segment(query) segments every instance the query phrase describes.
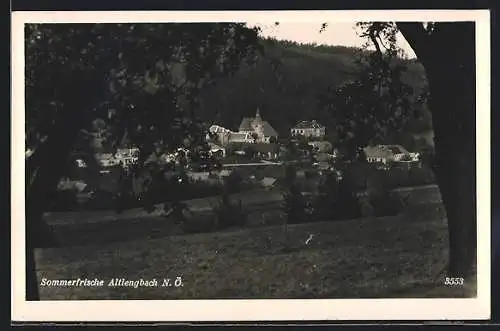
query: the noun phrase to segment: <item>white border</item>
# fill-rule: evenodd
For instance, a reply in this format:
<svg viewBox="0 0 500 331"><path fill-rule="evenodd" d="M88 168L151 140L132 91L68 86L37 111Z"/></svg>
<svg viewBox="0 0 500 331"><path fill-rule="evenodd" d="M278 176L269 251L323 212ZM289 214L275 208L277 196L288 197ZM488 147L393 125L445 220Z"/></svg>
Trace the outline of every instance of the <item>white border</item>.
<svg viewBox="0 0 500 331"><path fill-rule="evenodd" d="M377 11L360 10L356 11L301 11L223 12L70 12L13 12L12 17L12 170L11 200L12 214L12 289L11 318L16 321L237 321L292 320L451 320L488 319L490 315L490 35L489 11L485 10L447 10ZM241 22L312 22L399 21L476 21L476 45L477 63L477 152L478 264L478 295L476 299L372 299L270 300L228 300L116 301L54 301L26 302L24 298L25 278L25 266L24 207L25 191L24 126L25 122L24 103L24 23L110 22Z"/></svg>

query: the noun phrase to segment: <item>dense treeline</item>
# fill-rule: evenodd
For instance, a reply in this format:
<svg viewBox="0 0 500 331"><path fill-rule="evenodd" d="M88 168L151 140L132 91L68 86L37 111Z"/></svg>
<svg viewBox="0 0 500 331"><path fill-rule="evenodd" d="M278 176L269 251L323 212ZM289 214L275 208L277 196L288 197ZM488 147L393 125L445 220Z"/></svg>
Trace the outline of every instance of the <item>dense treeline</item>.
<svg viewBox="0 0 500 331"><path fill-rule="evenodd" d="M207 121L214 121L229 128L237 129L242 117L254 115L258 106L263 117L270 122L281 135L287 134L291 126L301 119L316 119L331 127L335 122L335 115L322 108L318 100L322 94L342 84L355 79L359 66L357 62L366 51L357 48L341 46L330 46L311 44L302 44L291 41L280 41L268 38L261 40L264 52L254 65L242 65L235 75L222 81L216 86L205 90L201 98L200 116ZM400 59L407 68L402 80L413 87L415 99L424 91L426 83L423 67L417 61ZM422 118L412 121L409 129L413 132L425 132L431 128L430 116L425 106L416 105Z"/></svg>

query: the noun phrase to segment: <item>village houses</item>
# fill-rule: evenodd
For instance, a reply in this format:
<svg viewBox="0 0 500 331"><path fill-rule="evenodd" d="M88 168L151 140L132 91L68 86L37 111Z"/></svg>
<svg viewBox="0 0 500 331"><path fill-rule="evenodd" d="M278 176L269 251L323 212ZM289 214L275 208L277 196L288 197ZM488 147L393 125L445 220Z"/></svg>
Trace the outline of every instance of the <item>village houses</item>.
<svg viewBox="0 0 500 331"><path fill-rule="evenodd" d="M310 137L317 138L323 138L326 134L326 127L322 125L315 120L309 121L304 121L300 122L291 129L291 135L294 136L301 135L305 137L312 138Z"/></svg>

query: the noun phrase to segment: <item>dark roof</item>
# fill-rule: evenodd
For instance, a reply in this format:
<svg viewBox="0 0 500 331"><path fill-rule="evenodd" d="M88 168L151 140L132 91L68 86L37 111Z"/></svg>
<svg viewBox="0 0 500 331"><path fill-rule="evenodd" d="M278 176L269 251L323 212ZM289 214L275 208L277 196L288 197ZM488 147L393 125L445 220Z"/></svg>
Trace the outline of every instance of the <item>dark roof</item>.
<svg viewBox="0 0 500 331"><path fill-rule="evenodd" d="M324 128L324 126L319 123L315 120L311 120L313 121L302 121L297 124L294 128L299 129L310 129L312 128L316 129L320 128Z"/></svg>
<svg viewBox="0 0 500 331"><path fill-rule="evenodd" d="M393 156L393 153L389 150L380 145L376 145L378 146L368 146L364 148L364 150L366 157L383 158L389 158Z"/></svg>
<svg viewBox="0 0 500 331"><path fill-rule="evenodd" d="M252 129L251 124L254 119L255 118L243 118L239 128L239 131L252 131Z"/></svg>
<svg viewBox="0 0 500 331"><path fill-rule="evenodd" d="M273 136L277 137L279 135L278 134L274 128L267 121L263 120L262 119L263 132L264 136L268 137ZM239 131L253 131L252 124L252 122L256 119L247 117L243 118L241 123L239 127Z"/></svg>
<svg viewBox="0 0 500 331"><path fill-rule="evenodd" d="M408 150L407 152L402 146L398 145L378 145L376 146L367 146L364 150L366 156L369 157L386 158L393 157L395 153L396 154L408 154Z"/></svg>
<svg viewBox="0 0 500 331"><path fill-rule="evenodd" d="M278 135L278 134L275 130L267 121L263 121L263 132L264 136L273 136L277 137Z"/></svg>
<svg viewBox="0 0 500 331"><path fill-rule="evenodd" d="M403 146L399 145L387 145L385 146L395 154L404 153L402 154L407 154L408 152Z"/></svg>

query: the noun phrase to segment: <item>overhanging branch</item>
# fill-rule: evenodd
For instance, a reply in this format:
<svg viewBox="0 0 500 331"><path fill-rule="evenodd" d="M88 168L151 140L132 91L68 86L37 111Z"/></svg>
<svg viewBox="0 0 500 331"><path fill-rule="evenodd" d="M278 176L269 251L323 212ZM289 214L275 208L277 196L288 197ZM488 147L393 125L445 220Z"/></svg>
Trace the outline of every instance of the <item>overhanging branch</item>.
<svg viewBox="0 0 500 331"><path fill-rule="evenodd" d="M396 24L399 30L407 41L414 51L416 55L422 63L426 61L429 55L429 49L431 48L429 35L427 33L422 23L416 22L397 22Z"/></svg>

